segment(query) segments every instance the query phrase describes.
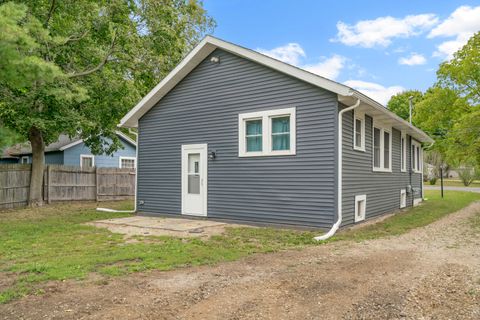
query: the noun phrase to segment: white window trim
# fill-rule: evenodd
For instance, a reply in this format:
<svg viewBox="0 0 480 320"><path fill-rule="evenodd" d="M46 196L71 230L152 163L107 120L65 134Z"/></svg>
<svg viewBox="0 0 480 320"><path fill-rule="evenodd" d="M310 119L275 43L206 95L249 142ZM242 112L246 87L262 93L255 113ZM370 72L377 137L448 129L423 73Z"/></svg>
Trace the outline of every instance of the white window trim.
<svg viewBox="0 0 480 320"><path fill-rule="evenodd" d="M84 158L91 158L92 160L92 167L95 167L95 157L92 155L81 154L80 157L80 166L82 169L82 163Z"/></svg>
<svg viewBox="0 0 480 320"><path fill-rule="evenodd" d="M401 189L400 192L400 208L405 208L406 206L407 200L406 189ZM403 199L404 196L405 201L402 201Z"/></svg>
<svg viewBox="0 0 480 320"><path fill-rule="evenodd" d="M239 157L271 156L296 155L296 107L291 108L287 108L239 114L238 121L238 129L239 153ZM271 118L280 117L283 116L290 116L290 150L278 150L276 151L272 150L271 134ZM257 120L262 118L262 151L254 152L246 152L246 143L245 139L246 127L246 121L251 120Z"/></svg>
<svg viewBox="0 0 480 320"><path fill-rule="evenodd" d="M366 212L366 195L356 195L355 198L355 208L354 212L355 216L354 215L355 222L357 222L365 220ZM364 201L364 211L363 213L359 218L358 213L358 207L357 203L360 201Z"/></svg>
<svg viewBox="0 0 480 320"><path fill-rule="evenodd" d="M122 156L120 156L119 159L119 168L122 168L122 160L133 160L134 162L134 170L136 167L136 157Z"/></svg>
<svg viewBox="0 0 480 320"><path fill-rule="evenodd" d="M419 168L416 167L416 158L414 160L413 156L413 154L411 151L412 155L411 157L412 159L412 164L411 164L413 172L416 173L422 173L423 171L423 152L422 147L420 143L414 140L412 140L411 144L411 148L413 147L417 148L417 146L419 151L418 155L416 152L416 157L420 157L419 158Z"/></svg>
<svg viewBox="0 0 480 320"><path fill-rule="evenodd" d="M20 163L23 164L29 164L29 156L22 156L21 159ZM23 162L24 159L26 159L26 162Z"/></svg>
<svg viewBox="0 0 480 320"><path fill-rule="evenodd" d="M377 122L374 122L372 129L372 167L373 171L378 172L392 172L392 129ZM374 154L375 149L374 148L374 128L380 129L380 167L375 167ZM389 168L384 168L384 132L389 132Z"/></svg>
<svg viewBox="0 0 480 320"><path fill-rule="evenodd" d="M406 166L407 160L407 142L406 135L403 131L401 135L400 147L400 151L402 159L401 160L401 172L406 172L407 164ZM403 145L404 149L403 150L401 149L402 145L402 139L403 141Z"/></svg>
<svg viewBox="0 0 480 320"><path fill-rule="evenodd" d="M362 112L358 112L354 109L353 126L353 149L356 150L365 152L365 114ZM361 129L361 145L360 147L356 145L356 120L360 120L362 128Z"/></svg>

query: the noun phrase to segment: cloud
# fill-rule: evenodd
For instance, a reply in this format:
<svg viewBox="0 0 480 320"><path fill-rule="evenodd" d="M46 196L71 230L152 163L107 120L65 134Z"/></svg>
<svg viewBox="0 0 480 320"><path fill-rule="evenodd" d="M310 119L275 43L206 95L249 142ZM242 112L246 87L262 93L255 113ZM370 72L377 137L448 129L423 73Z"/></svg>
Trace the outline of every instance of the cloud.
<svg viewBox="0 0 480 320"><path fill-rule="evenodd" d="M385 106L391 97L396 94L405 90L402 86L395 86L385 87L379 84L375 83L358 80L347 80L344 84L359 91L373 99L379 102Z"/></svg>
<svg viewBox="0 0 480 320"><path fill-rule="evenodd" d="M437 51L434 52L434 56L439 56L444 58L451 59L454 53L466 44L469 38L476 32L480 30L480 6L475 7L465 6L461 6L454 11L450 16L430 31L427 38L444 37L454 37L455 39L446 41L437 46Z"/></svg>
<svg viewBox="0 0 480 320"><path fill-rule="evenodd" d="M258 48L257 51L264 54L279 60L299 67L308 71L333 80L337 78L344 67L347 60L345 57L335 54L328 58L326 57L321 58L320 62L313 64L305 64L303 61L307 56L303 48L297 43L288 43L287 45L281 46L270 50Z"/></svg>
<svg viewBox="0 0 480 320"><path fill-rule="evenodd" d="M306 56L304 51L302 47L297 43L288 43L287 45L278 47L270 50L262 49L260 48L255 51L257 51L268 56L293 65L297 65L300 63L300 59Z"/></svg>
<svg viewBox="0 0 480 320"><path fill-rule="evenodd" d="M421 14L419 15L409 15L401 19L395 18L390 16L382 17L372 20L363 20L359 21L354 25L349 25L341 21L337 22L337 36L330 41L338 41L349 46L359 46L369 48L377 46L381 46L386 47L391 44L392 39L400 37L405 38L417 35L431 28L438 23L438 17L433 14Z"/></svg>
<svg viewBox="0 0 480 320"><path fill-rule="evenodd" d="M310 72L317 74L326 78L334 80L339 76L340 72L344 67L347 59L342 56L334 54L330 58L326 58L322 61L316 64L305 65L301 67Z"/></svg>
<svg viewBox="0 0 480 320"><path fill-rule="evenodd" d="M415 53L413 53L408 57L403 57L398 60L399 64L411 66L417 65L421 65L426 63L426 59L423 55Z"/></svg>

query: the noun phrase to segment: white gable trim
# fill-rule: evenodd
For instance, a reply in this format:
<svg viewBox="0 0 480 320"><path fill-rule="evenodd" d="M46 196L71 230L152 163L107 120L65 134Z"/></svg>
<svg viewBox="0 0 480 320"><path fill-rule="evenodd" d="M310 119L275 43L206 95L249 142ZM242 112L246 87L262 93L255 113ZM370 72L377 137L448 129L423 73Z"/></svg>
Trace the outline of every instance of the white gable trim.
<svg viewBox="0 0 480 320"><path fill-rule="evenodd" d="M58 149L61 151L63 151L77 145L81 143L83 143L83 139L79 139L79 140L72 142Z"/></svg>
<svg viewBox="0 0 480 320"><path fill-rule="evenodd" d="M355 90L349 87L270 57L252 50L227 42L211 36L206 36L180 63L131 110L121 119L119 126L132 128L138 126L138 120L171 90L187 75L211 53L218 48L252 61L329 91L335 93L339 96L339 100L348 104L347 100L356 101L354 100L359 99L367 106L374 109L384 115L386 119L391 120L394 127L398 127L399 130L406 130L411 135L423 142L433 143L432 139L422 131L402 119L379 103Z"/></svg>
<svg viewBox="0 0 480 320"><path fill-rule="evenodd" d="M119 131L116 131L117 136L121 137L123 139L132 145L136 147L137 146L136 142L126 135ZM75 141L60 148L59 147L59 151L63 151L84 142L84 140L82 139L78 139L80 140Z"/></svg>

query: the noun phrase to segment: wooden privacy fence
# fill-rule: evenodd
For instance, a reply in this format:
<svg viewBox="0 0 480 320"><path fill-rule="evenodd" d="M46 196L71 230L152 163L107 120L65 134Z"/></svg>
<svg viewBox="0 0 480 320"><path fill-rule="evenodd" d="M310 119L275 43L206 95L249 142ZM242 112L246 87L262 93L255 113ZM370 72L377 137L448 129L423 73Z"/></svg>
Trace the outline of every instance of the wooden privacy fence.
<svg viewBox="0 0 480 320"><path fill-rule="evenodd" d="M98 201L119 200L132 199L135 193L135 169L105 168L86 168L58 165L49 165L45 167L43 183L43 199L48 203L59 201L79 201L83 200ZM26 205L28 200L31 166L27 165L10 164L8 165L0 165L0 208L9 208Z"/></svg>

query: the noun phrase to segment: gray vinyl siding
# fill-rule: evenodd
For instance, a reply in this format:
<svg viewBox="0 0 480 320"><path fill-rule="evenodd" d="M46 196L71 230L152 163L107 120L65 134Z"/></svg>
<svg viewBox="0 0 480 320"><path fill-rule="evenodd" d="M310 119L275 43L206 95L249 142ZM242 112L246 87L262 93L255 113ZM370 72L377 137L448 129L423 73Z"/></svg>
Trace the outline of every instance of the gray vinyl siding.
<svg viewBox="0 0 480 320"><path fill-rule="evenodd" d="M211 64L208 57L148 112L139 120L138 179L138 210L146 214L170 214L177 215L181 213L181 145L207 143L209 151L215 150L218 158L208 161L208 217L213 218L265 223L322 227L331 227L334 218L336 190L335 173L337 98L334 94L221 50L217 50L212 54L220 57L220 64ZM238 158L238 114L243 113L284 108L296 107L297 133L296 156L274 156Z"/></svg>
<svg viewBox="0 0 480 320"><path fill-rule="evenodd" d="M355 196L366 194L366 219L383 214L392 212L400 208L400 189L406 189L410 183L414 188L421 188L421 173L411 173L411 183L410 180L411 157L410 155L411 145L410 138L407 134L407 172L401 172L401 161L400 154L401 132L392 127L392 172L375 172L372 170L373 164L372 139L373 125L373 119L367 114L365 117L365 152L360 151L353 149L353 111L345 113L343 117L343 198L342 202L343 210L343 225L348 225L354 223ZM407 193L407 206L412 206L413 202L413 195ZM421 194L416 194L416 198L421 197Z"/></svg>

